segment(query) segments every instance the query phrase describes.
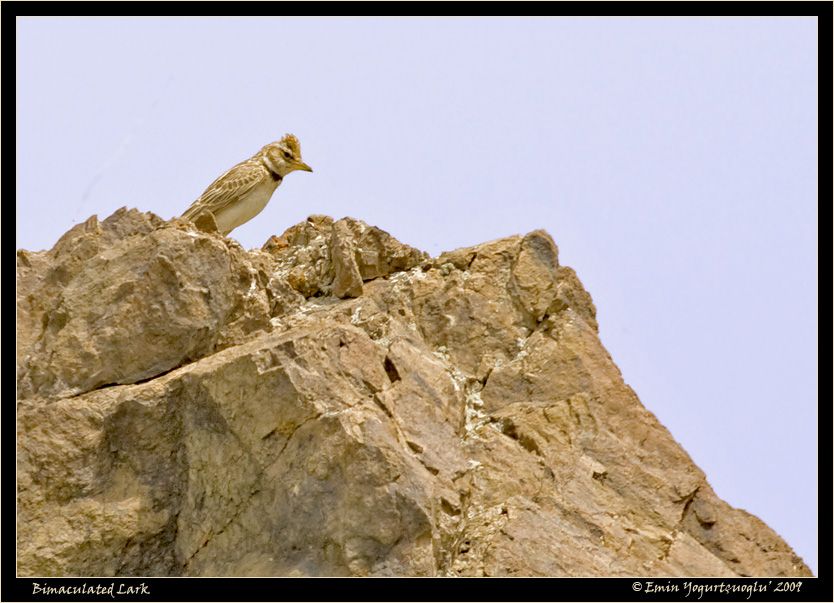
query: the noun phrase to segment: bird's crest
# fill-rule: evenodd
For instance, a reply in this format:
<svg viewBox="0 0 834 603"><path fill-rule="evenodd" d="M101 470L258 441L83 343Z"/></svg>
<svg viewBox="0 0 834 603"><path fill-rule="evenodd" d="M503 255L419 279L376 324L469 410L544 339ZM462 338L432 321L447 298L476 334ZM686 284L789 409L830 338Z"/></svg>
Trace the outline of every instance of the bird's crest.
<svg viewBox="0 0 834 603"><path fill-rule="evenodd" d="M296 157L300 157L301 153L300 144L298 138L294 135L289 133L284 135L280 142L288 147L292 153Z"/></svg>

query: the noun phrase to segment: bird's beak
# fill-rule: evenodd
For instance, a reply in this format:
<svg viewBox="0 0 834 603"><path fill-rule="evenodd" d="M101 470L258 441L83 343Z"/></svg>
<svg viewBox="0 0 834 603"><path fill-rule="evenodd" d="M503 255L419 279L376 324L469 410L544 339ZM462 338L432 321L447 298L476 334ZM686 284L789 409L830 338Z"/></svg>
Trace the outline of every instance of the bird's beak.
<svg viewBox="0 0 834 603"><path fill-rule="evenodd" d="M310 172L313 172L313 170L310 166L303 162L298 161L296 164L297 169Z"/></svg>

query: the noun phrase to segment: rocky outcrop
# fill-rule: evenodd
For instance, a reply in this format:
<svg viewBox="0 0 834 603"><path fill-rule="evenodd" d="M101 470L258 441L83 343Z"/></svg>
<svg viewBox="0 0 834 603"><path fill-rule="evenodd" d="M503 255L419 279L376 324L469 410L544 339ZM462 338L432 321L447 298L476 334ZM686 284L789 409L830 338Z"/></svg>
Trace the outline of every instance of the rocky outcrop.
<svg viewBox="0 0 834 603"><path fill-rule="evenodd" d="M121 209L101 223L95 217L69 231L49 252L18 252L18 573L26 575L395 575L426 576L811 575L807 567L779 537L758 519L719 500L698 468L628 386L598 338L594 304L572 269L559 265L557 247L542 230L429 257L361 221L314 216L251 252L206 227Z"/></svg>

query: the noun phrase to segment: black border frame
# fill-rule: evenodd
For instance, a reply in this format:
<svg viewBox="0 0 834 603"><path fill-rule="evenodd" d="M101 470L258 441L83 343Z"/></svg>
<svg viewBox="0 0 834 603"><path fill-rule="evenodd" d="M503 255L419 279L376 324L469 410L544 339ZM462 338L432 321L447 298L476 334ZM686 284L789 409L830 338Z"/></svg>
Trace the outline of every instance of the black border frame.
<svg viewBox="0 0 834 603"><path fill-rule="evenodd" d="M5 601L295 601L348 600L385 601L471 600L476 601L602 601L735 601L833 601L831 519L832 505L832 433L820 429L831 425L831 405L819 406L818 434L820 445L820 520L819 577L798 579L768 578L721 579L717 578L488 578L477 579L403 578L16 578L16 552L9 537L4 539L4 553L0 562L0 600ZM818 73L828 77L818 79L818 114L821 120L819 148L832 149L831 111L832 101L831 72L832 6L831 2L701 2L647 3L643 2L545 3L493 3L480 6L529 14L547 8L563 14L601 13L604 9L622 17L625 7L642 16L651 13L706 15L720 12L722 16L751 16L758 13L783 16L816 16L818 20ZM318 12L325 7L362 9L371 6L364 3L326 4L227 2L207 4L123 2L39 2L5 1L0 6L0 34L6 91L13 90L16 56L16 16L46 15L89 16L96 14L147 14L173 16L189 13L184 8L234 9L236 13L262 14L278 12L285 15L288 7L309 13ZM2 107L2 124L6 126L2 142L7 160L3 165L2 185L5 199L15 198L14 140L10 134L18 109L9 92ZM4 439L2 449L8 459L15 455L13 396L15 380L10 360L3 365L5 402L2 411ZM34 583L52 587L113 586L114 596L74 594L39 596L33 592ZM15 515L13 475L8 469L3 475L3 525L9 535L14 529ZM817 165L829 166L825 178L818 178L819 198L827 200L817 208L831 210L831 160L827 153ZM739 590L686 595L686 582L701 586L758 588L768 584L767 592ZM11 237L6 237L4 281L12 288ZM774 593L773 589L777 582L803 582L799 592ZM6 294L3 314L9 326L16 317L11 295ZM401 14L422 7L416 3L400 3L389 10ZM831 286L826 283L821 296L832 308ZM115 595L121 585L134 588L139 594ZM828 280L832 273L829 256L825 253L825 270L820 271ZM825 379L823 400L833 400L829 380ZM649 582L662 589L654 593L647 592ZM441 4L421 5L436 10ZM149 594L141 594L143 584ZM819 51L824 40L825 52ZM832 341L826 337L828 350ZM14 206L8 199L5 207Z"/></svg>

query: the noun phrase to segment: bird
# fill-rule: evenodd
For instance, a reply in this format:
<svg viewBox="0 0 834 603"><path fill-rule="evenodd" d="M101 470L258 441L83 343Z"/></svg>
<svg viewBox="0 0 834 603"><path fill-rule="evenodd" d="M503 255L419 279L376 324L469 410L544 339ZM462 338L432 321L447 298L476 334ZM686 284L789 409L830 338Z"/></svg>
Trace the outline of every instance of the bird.
<svg viewBox="0 0 834 603"><path fill-rule="evenodd" d="M194 222L200 215L208 212L212 214L220 232L225 235L253 218L263 210L286 175L297 170L312 172L312 168L302 161L300 144L297 137L292 134L286 134L279 140L265 145L254 155L232 167L212 182L199 198L192 203L181 216Z"/></svg>

